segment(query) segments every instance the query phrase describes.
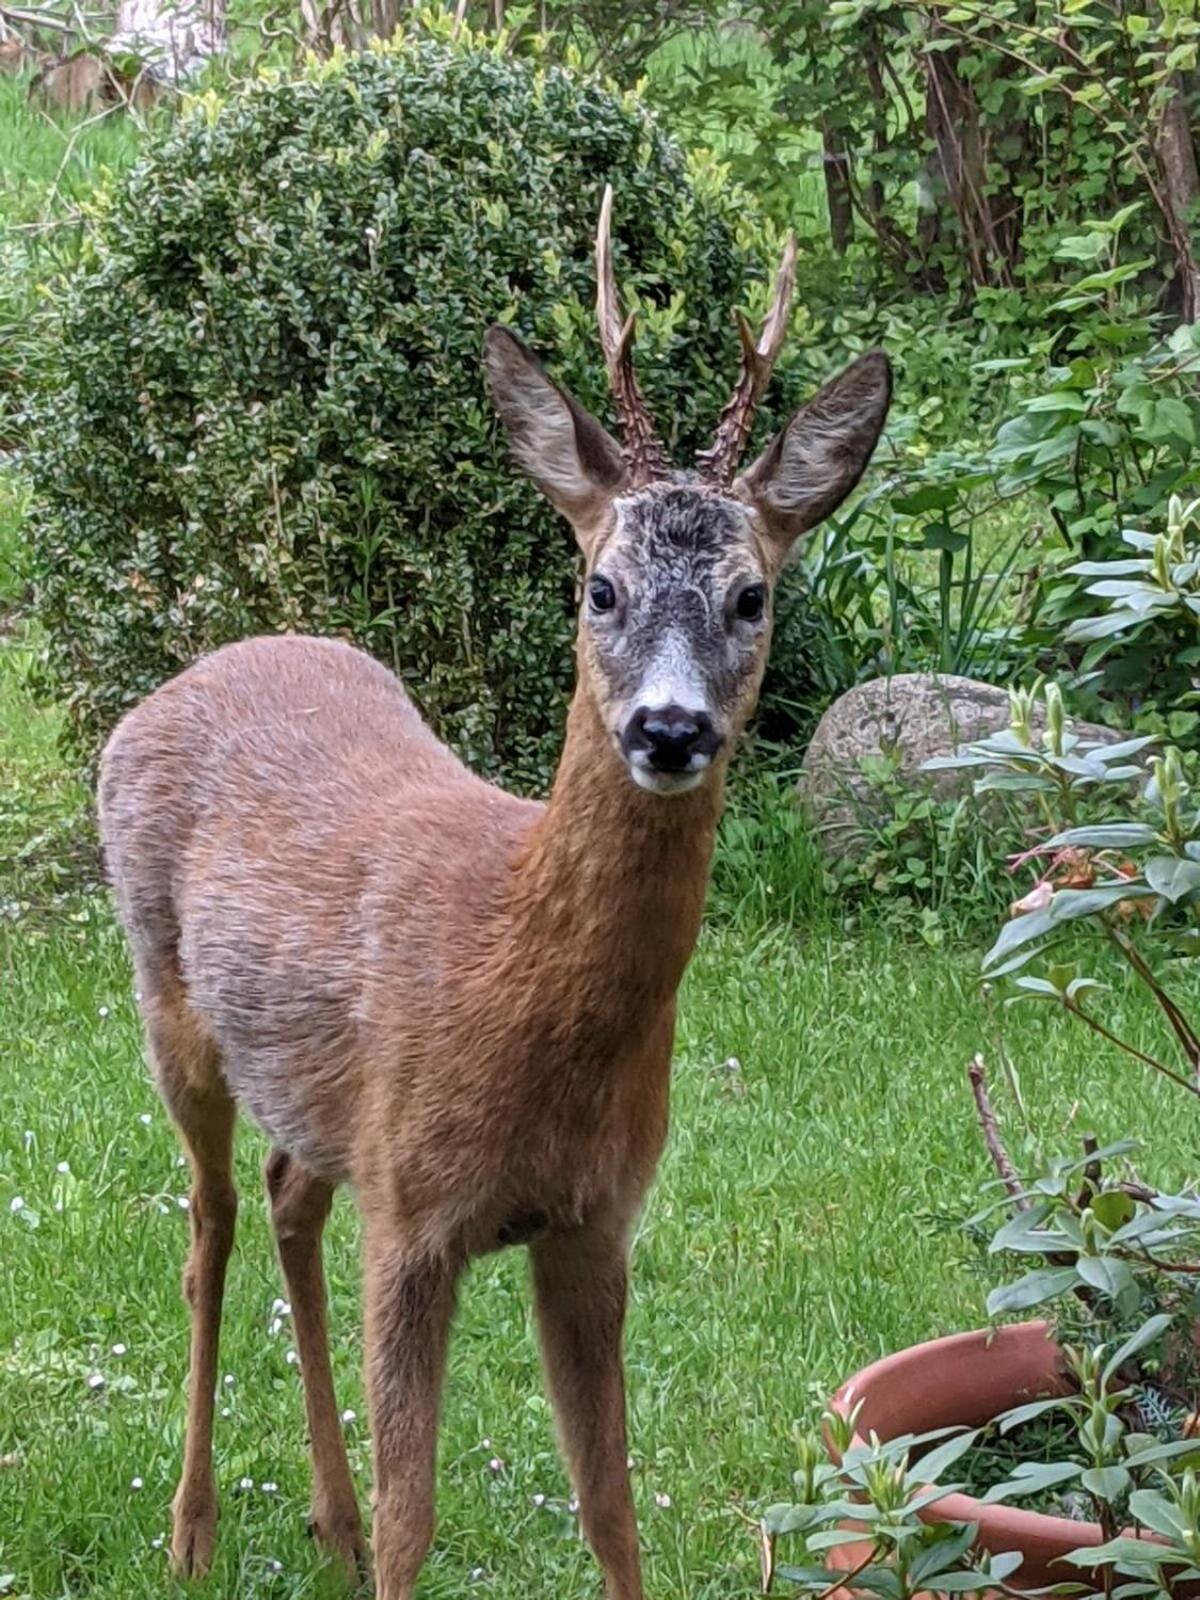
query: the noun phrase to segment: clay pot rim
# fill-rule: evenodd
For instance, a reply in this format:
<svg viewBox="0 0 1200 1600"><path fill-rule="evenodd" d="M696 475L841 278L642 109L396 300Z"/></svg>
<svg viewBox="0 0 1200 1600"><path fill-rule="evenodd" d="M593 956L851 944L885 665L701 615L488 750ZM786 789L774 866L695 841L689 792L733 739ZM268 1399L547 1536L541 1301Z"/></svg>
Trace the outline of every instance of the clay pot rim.
<svg viewBox="0 0 1200 1600"><path fill-rule="evenodd" d="M1043 1384L1051 1383L1057 1367L1064 1394L1068 1391L1059 1366L1060 1357L1051 1326L1047 1321L1032 1321L950 1335L922 1342L876 1360L844 1382L831 1400L831 1409L848 1417L863 1389L892 1376L896 1368L918 1358L924 1361L952 1358L966 1349L977 1350L982 1341L1033 1342L1040 1339L1054 1348L1055 1355L1037 1376ZM919 1514L926 1521L954 1521L988 1526L997 1533L1007 1528L1015 1549L1028 1539L1064 1545L1069 1549L1079 1549L1105 1542L1101 1525L1029 1510L1009 1504L989 1504L960 1492L952 1492L923 1508ZM852 1443L857 1446L869 1447L869 1441L856 1431ZM840 1465L840 1455L830 1447Z"/></svg>

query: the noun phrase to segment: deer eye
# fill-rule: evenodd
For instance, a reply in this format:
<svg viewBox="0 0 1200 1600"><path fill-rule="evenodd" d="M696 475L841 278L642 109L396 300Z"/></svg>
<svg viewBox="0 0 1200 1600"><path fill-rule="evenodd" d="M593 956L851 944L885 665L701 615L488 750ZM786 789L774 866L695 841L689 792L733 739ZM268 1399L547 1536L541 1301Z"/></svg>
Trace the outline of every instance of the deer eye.
<svg viewBox="0 0 1200 1600"><path fill-rule="evenodd" d="M762 618L765 606L765 586L757 583L746 586L738 595L735 605L736 614L739 619L747 621L755 621Z"/></svg>
<svg viewBox="0 0 1200 1600"><path fill-rule="evenodd" d="M612 584L607 578L595 576L588 583L588 597L592 609L597 612L610 612L616 606L616 593Z"/></svg>

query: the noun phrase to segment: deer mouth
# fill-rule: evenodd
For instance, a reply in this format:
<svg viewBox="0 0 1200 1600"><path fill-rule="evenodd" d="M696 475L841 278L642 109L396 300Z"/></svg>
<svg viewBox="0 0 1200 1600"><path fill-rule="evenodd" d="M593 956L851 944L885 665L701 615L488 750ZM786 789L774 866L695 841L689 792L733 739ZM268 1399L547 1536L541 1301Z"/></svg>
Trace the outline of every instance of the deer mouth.
<svg viewBox="0 0 1200 1600"><path fill-rule="evenodd" d="M669 796L690 792L702 784L711 765L708 757L695 757L701 764L693 769L682 771L661 771L652 766L643 752L634 752L627 760L628 769L634 782L640 789L653 794Z"/></svg>

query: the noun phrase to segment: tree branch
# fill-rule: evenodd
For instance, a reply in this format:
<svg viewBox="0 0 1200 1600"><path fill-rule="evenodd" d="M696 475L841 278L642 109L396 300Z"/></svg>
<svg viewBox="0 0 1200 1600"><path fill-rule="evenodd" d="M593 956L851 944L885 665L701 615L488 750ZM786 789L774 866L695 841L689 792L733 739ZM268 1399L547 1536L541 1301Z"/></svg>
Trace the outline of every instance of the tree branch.
<svg viewBox="0 0 1200 1600"><path fill-rule="evenodd" d="M986 1077L986 1070L982 1055L977 1053L968 1066L967 1071L971 1085L984 1142L996 1170L1016 1207L1022 1211L1030 1209L1031 1203L1026 1196L1021 1182L1005 1146L990 1098Z"/></svg>

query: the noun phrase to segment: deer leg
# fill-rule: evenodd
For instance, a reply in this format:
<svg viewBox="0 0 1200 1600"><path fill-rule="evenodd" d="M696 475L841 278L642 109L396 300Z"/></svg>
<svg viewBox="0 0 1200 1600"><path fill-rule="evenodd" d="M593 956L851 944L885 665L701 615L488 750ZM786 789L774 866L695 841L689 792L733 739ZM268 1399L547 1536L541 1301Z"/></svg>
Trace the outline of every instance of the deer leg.
<svg viewBox="0 0 1200 1600"><path fill-rule="evenodd" d="M441 1383L460 1263L445 1256L414 1256L393 1238L378 1238L379 1226L368 1223L365 1281L368 1371L375 1468L373 1543L377 1600L410 1600L418 1574L433 1537L436 1443Z"/></svg>
<svg viewBox="0 0 1200 1600"><path fill-rule="evenodd" d="M232 1179L232 1151L236 1107L217 1076L201 1087L163 1080L161 1044L156 1049L164 1097L181 1133L193 1168L189 1208L191 1242L183 1280L183 1295L192 1312L184 1468L173 1504L172 1561L175 1571L188 1576L206 1573L212 1561L217 1519L217 1497L212 1465L213 1408L217 1380L219 1331L226 1269L234 1238L237 1198Z"/></svg>
<svg viewBox="0 0 1200 1600"><path fill-rule="evenodd" d="M603 1571L608 1600L643 1600L636 1520L628 1476L622 1341L627 1289L627 1246L623 1228L604 1226L549 1236L530 1247L543 1358L565 1453L579 1502L583 1530Z"/></svg>
<svg viewBox="0 0 1200 1600"><path fill-rule="evenodd" d="M264 1174L278 1251L290 1302L303 1382L313 1468L313 1492L310 1525L316 1539L342 1558L351 1571L365 1578L367 1570L367 1549L337 1410L329 1354L326 1315L326 1291L322 1263L322 1233L332 1205L333 1186L313 1176L282 1150L274 1149L268 1157Z"/></svg>

